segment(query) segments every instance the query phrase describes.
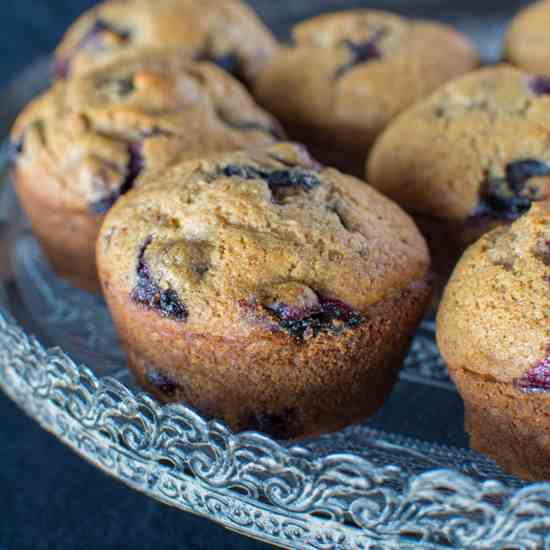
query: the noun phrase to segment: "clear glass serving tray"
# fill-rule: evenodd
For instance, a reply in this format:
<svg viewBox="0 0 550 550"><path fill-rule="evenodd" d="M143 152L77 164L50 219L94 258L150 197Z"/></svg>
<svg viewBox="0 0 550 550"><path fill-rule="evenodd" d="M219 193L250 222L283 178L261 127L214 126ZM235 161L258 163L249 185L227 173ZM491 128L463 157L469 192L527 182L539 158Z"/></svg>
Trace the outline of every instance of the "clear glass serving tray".
<svg viewBox="0 0 550 550"><path fill-rule="evenodd" d="M48 59L29 68L0 98L0 130L4 140L0 153L0 387L45 428L93 464L137 490L177 508L211 518L233 530L287 548L327 550L376 549L550 549L550 483L529 485L504 474L493 462L469 450L463 428L462 404L435 347L433 323L425 322L418 333L400 380L386 405L373 419L338 433L298 443L277 442L258 433L232 434L221 422L205 420L184 405L163 406L137 388L124 366L124 357L103 299L72 288L52 274L19 208L9 178L7 131L15 113L48 82ZM474 18L470 15L459 25L466 29L487 31L479 35L486 59L496 58L503 18ZM281 33L290 19L309 15L298 9L285 12L285 21L272 20ZM312 0L309 6L334 7L335 2ZM270 16L268 3L263 2L264 15Z"/></svg>

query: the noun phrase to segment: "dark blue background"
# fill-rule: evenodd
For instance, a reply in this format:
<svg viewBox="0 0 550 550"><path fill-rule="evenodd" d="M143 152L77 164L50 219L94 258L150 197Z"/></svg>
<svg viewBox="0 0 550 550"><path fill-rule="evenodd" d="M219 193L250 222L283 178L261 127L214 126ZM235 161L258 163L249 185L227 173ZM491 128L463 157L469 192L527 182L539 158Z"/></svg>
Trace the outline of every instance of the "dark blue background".
<svg viewBox="0 0 550 550"><path fill-rule="evenodd" d="M123 549L142 550L154 548L158 550L182 549L237 549L260 550L268 547L228 532L208 521L166 507L129 489L104 475L68 450L26 417L0 393L0 550L51 550ZM0 0L0 19L2 27L0 61L0 85L5 85L19 71L34 59L49 52L54 48L64 29L83 9L92 5L95 0ZM467 14L505 9L510 14L527 2L520 0L446 0L379 0L354 3L391 9L407 7L422 15L438 16L449 9ZM292 20L302 16L307 0L291 0L286 4L279 0L257 0L265 12L275 6L287 6L283 19ZM340 2L335 0L332 6L337 7Z"/></svg>

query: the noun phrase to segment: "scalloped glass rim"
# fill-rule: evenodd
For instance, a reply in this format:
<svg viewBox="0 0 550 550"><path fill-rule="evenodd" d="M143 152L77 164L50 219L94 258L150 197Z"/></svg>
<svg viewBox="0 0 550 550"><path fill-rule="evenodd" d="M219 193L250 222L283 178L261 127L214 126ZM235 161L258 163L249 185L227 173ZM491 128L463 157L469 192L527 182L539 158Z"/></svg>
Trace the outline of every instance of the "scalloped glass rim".
<svg viewBox="0 0 550 550"><path fill-rule="evenodd" d="M260 434L231 434L221 422L206 421L184 405L162 406L146 394L133 391L114 378L97 376L89 367L76 365L61 348L46 349L37 339L27 335L9 312L5 287L0 287L0 386L23 409L49 431L95 465L134 488L168 504L207 517L243 534L290 548L334 549L493 548L550 548L550 483L528 485L502 475L490 461L466 451L421 442L398 435L390 435L362 426L298 445L284 445ZM415 344L402 378L445 388L449 383L429 343L431 327L426 324ZM5 95L3 105L19 105L44 84L47 61L25 73ZM362 447L362 452L331 452L353 442ZM5 173L8 148L3 144L0 154L0 170ZM7 199L0 207L0 224L9 207Z"/></svg>

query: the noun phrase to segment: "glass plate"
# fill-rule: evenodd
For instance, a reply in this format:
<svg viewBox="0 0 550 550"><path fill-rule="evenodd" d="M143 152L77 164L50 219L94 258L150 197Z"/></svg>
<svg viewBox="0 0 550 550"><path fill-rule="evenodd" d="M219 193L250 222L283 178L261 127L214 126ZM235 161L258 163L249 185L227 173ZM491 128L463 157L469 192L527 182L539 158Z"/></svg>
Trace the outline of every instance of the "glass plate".
<svg viewBox="0 0 550 550"><path fill-rule="evenodd" d="M8 147L5 139L0 154L0 387L41 425L93 464L132 487L177 508L211 518L229 528L270 543L295 549L416 549L420 548L525 549L550 548L550 484L528 484L504 474L493 462L469 450L463 428L463 406L435 346L433 322L425 322L419 330L397 386L381 412L364 423L334 434L294 444L275 441L258 433L232 434L222 423L202 418L184 405L163 406L137 388L130 377L103 299L74 289L51 272L19 208L9 180ZM49 60L43 60L25 71L0 98L0 130L4 139L14 114L47 83ZM459 26L489 40L480 42L486 59L496 58L504 18L474 18L471 14L458 20ZM298 2L277 20L265 1L261 9L283 36L288 22L312 13L300 11ZM319 0L308 3L320 9L336 3Z"/></svg>

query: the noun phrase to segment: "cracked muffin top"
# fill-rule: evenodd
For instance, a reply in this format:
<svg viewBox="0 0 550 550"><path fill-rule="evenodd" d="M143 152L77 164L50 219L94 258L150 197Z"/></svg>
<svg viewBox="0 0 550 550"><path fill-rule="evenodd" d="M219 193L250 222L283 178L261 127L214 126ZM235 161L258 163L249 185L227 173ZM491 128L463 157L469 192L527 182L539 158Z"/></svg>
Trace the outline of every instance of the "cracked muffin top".
<svg viewBox="0 0 550 550"><path fill-rule="evenodd" d="M303 341L325 332L336 334L360 325L368 318L370 309L416 284L424 285L430 261L425 242L408 216L396 205L359 180L320 166L311 159L302 147L290 143L254 151L231 153L179 164L123 197L109 213L102 227L97 246L98 265L103 288L127 306L135 305L174 322L180 322L185 332L225 337L258 337L282 333Z"/></svg>
<svg viewBox="0 0 550 550"><path fill-rule="evenodd" d="M544 0L535 3L522 10L513 20L507 32L504 55L506 60L515 65L529 71L537 73L550 73L550 37L548 31L550 24L550 1Z"/></svg>
<svg viewBox="0 0 550 550"><path fill-rule="evenodd" d="M326 128L358 131L368 127L370 132L382 129L392 117L448 80L476 67L478 63L478 56L468 39L453 29L439 23L411 20L389 13L373 10L354 10L321 15L296 26L293 31L293 44L280 52L268 66L257 81L256 92L263 102L284 119L296 124L314 125ZM357 139L357 135L350 135L348 139Z"/></svg>
<svg viewBox="0 0 550 550"><path fill-rule="evenodd" d="M251 83L276 50L276 41L254 12L240 0L111 0L102 3L85 13L71 26L55 53L55 73L58 79L85 73L103 66L125 55L151 49L173 51L188 59L212 61L242 80Z"/></svg>
<svg viewBox="0 0 550 550"><path fill-rule="evenodd" d="M372 185L411 212L441 219L464 220L471 218L485 218L499 222L513 221L528 210L532 202L550 198L550 78L531 75L511 67L502 65L477 71L447 84L424 101L399 116L380 137L373 150L368 163L368 180Z"/></svg>
<svg viewBox="0 0 550 550"><path fill-rule="evenodd" d="M463 368L479 374L489 380L512 383L525 392L550 391L550 204L536 203L531 210L512 225L499 228L486 235L468 250L458 266L446 290L438 317L438 343L446 360L456 368Z"/></svg>
<svg viewBox="0 0 550 550"><path fill-rule="evenodd" d="M142 173L157 172L176 160L193 158L199 155L265 145L275 142L280 130L275 120L256 105L242 86L225 72L210 64L185 61L176 56L149 55L117 63L83 77L58 82L47 92L29 105L17 120L12 134L18 174L29 176L28 181L36 181L35 192L43 195L51 205L76 211L89 210L100 214L106 212L118 198L136 184Z"/></svg>

